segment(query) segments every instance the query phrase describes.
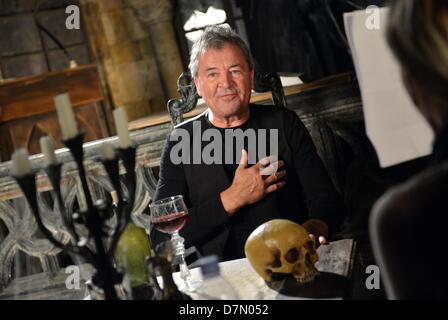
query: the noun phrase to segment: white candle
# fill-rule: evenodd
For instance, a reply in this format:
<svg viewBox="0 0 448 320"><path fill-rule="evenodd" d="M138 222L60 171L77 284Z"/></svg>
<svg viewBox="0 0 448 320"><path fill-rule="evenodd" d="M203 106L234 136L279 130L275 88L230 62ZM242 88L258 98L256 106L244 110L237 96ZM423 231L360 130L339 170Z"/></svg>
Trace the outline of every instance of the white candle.
<svg viewBox="0 0 448 320"><path fill-rule="evenodd" d="M40 138L40 145L41 151L44 155L44 158L47 165L52 165L57 163L57 159L54 152L54 146L53 142L51 138L47 136L44 136Z"/></svg>
<svg viewBox="0 0 448 320"><path fill-rule="evenodd" d="M131 142L129 134L128 125L127 115L125 110L123 107L117 109L113 111L113 114L119 140L119 144L121 148L125 149L131 146Z"/></svg>
<svg viewBox="0 0 448 320"><path fill-rule="evenodd" d="M103 159L106 160L110 160L114 159L114 151L113 147L110 143L106 142L104 142L103 144L102 142L100 149L102 156Z"/></svg>
<svg viewBox="0 0 448 320"><path fill-rule="evenodd" d="M112 203L116 205L116 203L117 205L119 201L118 197L118 193L114 190L110 192L110 195L111 193Z"/></svg>
<svg viewBox="0 0 448 320"><path fill-rule="evenodd" d="M57 112L63 139L66 140L75 137L78 133L77 125L72 107L69 96L66 92L65 94L61 94L54 97L54 100Z"/></svg>
<svg viewBox="0 0 448 320"><path fill-rule="evenodd" d="M17 149L12 155L11 175L14 176L18 177L22 177L28 174L32 173L31 162L30 164L28 151L25 149Z"/></svg>

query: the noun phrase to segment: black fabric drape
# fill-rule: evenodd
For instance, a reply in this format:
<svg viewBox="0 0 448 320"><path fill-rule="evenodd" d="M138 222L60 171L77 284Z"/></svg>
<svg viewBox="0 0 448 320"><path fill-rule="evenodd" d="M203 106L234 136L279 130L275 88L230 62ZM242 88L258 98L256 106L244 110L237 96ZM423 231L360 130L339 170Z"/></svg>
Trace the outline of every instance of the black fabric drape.
<svg viewBox="0 0 448 320"><path fill-rule="evenodd" d="M271 72L290 73L299 73L302 80L308 82L330 75L353 70L353 65L346 41L343 23L343 13L351 11L357 7L362 8L371 2L376 3L380 1L309 0L285 0L281 1L259 0L242 0L236 2L242 9L252 53L258 70L263 73Z"/></svg>

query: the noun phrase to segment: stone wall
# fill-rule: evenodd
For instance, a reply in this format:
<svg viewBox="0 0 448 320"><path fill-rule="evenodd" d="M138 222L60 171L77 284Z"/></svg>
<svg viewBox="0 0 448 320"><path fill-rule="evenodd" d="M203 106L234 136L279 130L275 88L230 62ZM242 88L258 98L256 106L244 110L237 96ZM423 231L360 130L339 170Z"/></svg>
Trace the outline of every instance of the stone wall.
<svg viewBox="0 0 448 320"><path fill-rule="evenodd" d="M0 1L0 67L4 78L13 78L30 76L64 69L69 66L69 59L45 33L38 29L36 19L61 41L78 64L86 64L91 62L87 39L83 28L71 30L65 29L65 7L70 4L77 4L79 1L58 0L44 1L36 15L33 14L37 1L31 0L23 0L19 1Z"/></svg>
<svg viewBox="0 0 448 320"><path fill-rule="evenodd" d="M155 1L107 0L109 1L82 0L81 3L93 53L98 62L103 68L105 80L109 88L114 107L125 106L130 121L136 119L166 110L166 101L171 98L177 96L176 80L182 71L182 65L176 42L172 25L171 0Z"/></svg>
<svg viewBox="0 0 448 320"><path fill-rule="evenodd" d="M69 67L69 59L45 33L38 28L36 19L61 41L79 65L90 63L94 63L98 66L105 98L104 105L107 122L114 133L111 111L115 108L125 106L130 121L159 112L166 112L166 104L167 100L178 96L176 81L183 69L172 23L172 0L153 0L149 1L129 0L58 0L40 1L41 5L38 14L34 16L37 0L18 0L16 1L0 1L0 78L13 78L31 76L64 69ZM81 29L68 30L65 26L65 21L68 16L65 12L66 5L78 5L81 10Z"/></svg>

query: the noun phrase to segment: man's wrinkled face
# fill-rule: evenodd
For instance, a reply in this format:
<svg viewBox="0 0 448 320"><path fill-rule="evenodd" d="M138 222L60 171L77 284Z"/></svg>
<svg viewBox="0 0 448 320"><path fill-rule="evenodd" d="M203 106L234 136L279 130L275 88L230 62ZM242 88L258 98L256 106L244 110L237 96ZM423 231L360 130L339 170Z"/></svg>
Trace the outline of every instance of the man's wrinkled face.
<svg viewBox="0 0 448 320"><path fill-rule="evenodd" d="M198 93L205 101L213 113L218 117L225 118L238 115L244 112L248 107L250 99L254 72L250 70L247 61L238 46L231 44L225 44L222 49L209 49L205 51L199 59L198 69L198 73L195 79L195 83Z"/></svg>

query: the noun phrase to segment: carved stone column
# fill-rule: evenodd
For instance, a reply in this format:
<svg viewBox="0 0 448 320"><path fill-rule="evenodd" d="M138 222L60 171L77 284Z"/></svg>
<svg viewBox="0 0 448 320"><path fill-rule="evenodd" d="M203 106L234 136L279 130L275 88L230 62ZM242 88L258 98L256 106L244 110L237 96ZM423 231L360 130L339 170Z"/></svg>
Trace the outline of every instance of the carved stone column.
<svg viewBox="0 0 448 320"><path fill-rule="evenodd" d="M119 0L102 1L98 0L82 0L83 16L88 30L88 34L93 54L103 69L105 84L109 89L114 108L124 106L127 110L129 121L143 117L166 109L166 100L167 96L164 92L156 57L151 45L151 35L143 29L133 9Z"/></svg>
<svg viewBox="0 0 448 320"><path fill-rule="evenodd" d="M150 33L158 65L160 69L162 84L168 99L178 97L177 86L177 79L183 70L179 49L177 44L173 24L173 9L172 0L129 0L130 5L138 12L139 19L143 24L145 28Z"/></svg>

